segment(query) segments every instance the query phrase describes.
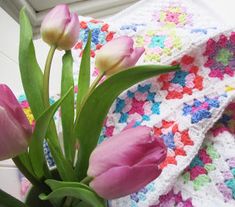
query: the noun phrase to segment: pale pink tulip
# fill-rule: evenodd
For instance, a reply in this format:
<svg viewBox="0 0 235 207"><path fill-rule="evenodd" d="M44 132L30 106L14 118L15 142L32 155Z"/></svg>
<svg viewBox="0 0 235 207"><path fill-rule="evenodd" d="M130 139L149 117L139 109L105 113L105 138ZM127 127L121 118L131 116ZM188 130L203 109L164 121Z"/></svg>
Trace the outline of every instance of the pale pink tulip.
<svg viewBox="0 0 235 207"><path fill-rule="evenodd" d="M134 44L133 40L129 37L127 36L123 36L112 40L106 44L98 51L97 51L95 63L97 68L101 73L105 73L105 75L111 75L129 67L134 66L137 62L144 51L144 48L133 48L133 44Z"/></svg>
<svg viewBox="0 0 235 207"><path fill-rule="evenodd" d="M75 44L79 36L79 32L80 28L78 16L76 13L70 13L69 8L66 4L61 4L52 9L46 16L43 21L41 27L41 31L42 39L50 45L55 45L59 48L61 49L68 50L72 48Z"/></svg>
<svg viewBox="0 0 235 207"><path fill-rule="evenodd" d="M11 90L4 84L0 84L0 144L0 160L2 160L14 157L19 154L27 150L32 133L32 128L29 123L20 105Z"/></svg>
<svg viewBox="0 0 235 207"><path fill-rule="evenodd" d="M90 185L101 197L108 199L112 199L121 197L130 194L139 190L159 176L161 171L158 166L166 157L166 147L161 139L153 135L151 128L144 126L140 126L135 128L127 129L117 135L110 138L99 145L92 153L89 161L88 176L95 178L91 181Z"/></svg>

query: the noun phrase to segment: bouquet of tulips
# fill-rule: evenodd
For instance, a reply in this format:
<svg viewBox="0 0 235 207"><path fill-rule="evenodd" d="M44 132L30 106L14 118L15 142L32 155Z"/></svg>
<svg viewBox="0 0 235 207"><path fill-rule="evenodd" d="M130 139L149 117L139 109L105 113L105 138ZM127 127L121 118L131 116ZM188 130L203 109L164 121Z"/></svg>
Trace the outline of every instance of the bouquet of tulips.
<svg viewBox="0 0 235 207"><path fill-rule="evenodd" d="M178 70L179 66L160 66L154 65L134 66L144 51L144 48L133 48L133 40L126 36L121 37L111 40L98 51L96 56L95 65L99 72L97 79L90 84L90 50L92 31L89 32L88 39L82 55L78 81L78 95L74 95L73 61L71 50L79 37L79 22L78 17L75 13L71 14L67 5L58 5L47 14L41 25L41 37L50 47L43 71L37 63L32 36L32 27L23 8L20 13L20 34L19 61L21 78L25 93L34 117L36 121L34 126L31 126L12 91L5 84L0 84L0 160L12 158L15 164L24 175L33 184L24 203L1 190L0 191L0 206L9 207L43 207L103 207L108 205L107 200L118 198L137 191L159 176L161 171L157 166L166 158L166 148L162 140L154 135L151 128L146 126L140 126L136 127L129 125L123 131L98 145L97 145L104 121L111 105L118 95L136 83L159 74ZM62 61L61 92L61 98L53 104L49 104L49 84L51 65L54 52L64 52ZM58 109L61 113L63 145L59 142L58 134L53 117ZM44 154L43 145L44 140L48 143L49 148L56 165L52 170L49 166Z"/></svg>

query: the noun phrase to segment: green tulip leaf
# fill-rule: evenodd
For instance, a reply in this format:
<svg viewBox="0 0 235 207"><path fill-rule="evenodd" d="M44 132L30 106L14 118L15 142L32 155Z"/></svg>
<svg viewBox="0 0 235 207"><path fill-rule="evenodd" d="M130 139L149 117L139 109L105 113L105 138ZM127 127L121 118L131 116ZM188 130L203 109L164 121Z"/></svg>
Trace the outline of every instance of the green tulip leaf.
<svg viewBox="0 0 235 207"><path fill-rule="evenodd" d="M90 30L89 33L86 45L83 51L80 67L78 82L78 90L76 106L76 111L78 111L81 106L84 96L86 95L89 89L90 81L90 53L91 41L91 37L92 35Z"/></svg>
<svg viewBox="0 0 235 207"><path fill-rule="evenodd" d="M47 164L46 163L43 148L43 141L46 135L47 130L50 122L52 120L55 113L58 108L65 99L69 94L73 88L71 87L67 93L60 99L51 106L38 118L36 122L35 127L32 138L32 140L29 147L29 155L35 175L39 178L42 178L44 174L44 169ZM57 165L58 169L60 168ZM66 174L66 172L63 173Z"/></svg>
<svg viewBox="0 0 235 207"><path fill-rule="evenodd" d="M27 205L18 200L12 196L8 194L2 190L0 188L0 207L28 207Z"/></svg>
<svg viewBox="0 0 235 207"><path fill-rule="evenodd" d="M76 175L75 175L73 167L71 163L67 160L65 158L63 155L64 154L58 153L58 149L59 150L50 140L47 140L48 144L54 159L60 176L62 180L67 181L72 181L76 180Z"/></svg>
<svg viewBox="0 0 235 207"><path fill-rule="evenodd" d="M90 191L93 196L91 197L95 197L95 200L99 200L97 201L102 203L105 201L97 195L93 189L92 189L88 186L82 183L74 182L66 182L60 181L49 179L44 182L50 187L52 191L54 191L58 189L68 187L84 189L86 191ZM77 201L78 202L74 201L73 203L79 203L79 205L77 204L74 206L80 206L81 204L81 202ZM89 204L91 205L92 203L90 202ZM89 205L87 204L86 204L87 206Z"/></svg>
<svg viewBox="0 0 235 207"><path fill-rule="evenodd" d="M90 187L82 183L76 182L71 182L59 181L50 179L46 179L48 180L45 180L45 182L52 190L53 191L59 188L66 187L76 187L83 188L87 190L90 190L94 192Z"/></svg>
<svg viewBox="0 0 235 207"><path fill-rule="evenodd" d="M29 155L29 153L27 152L24 153L17 156L19 159L19 160L28 171L33 175L34 175L34 173L31 162Z"/></svg>
<svg viewBox="0 0 235 207"><path fill-rule="evenodd" d="M74 91L70 91L67 98L64 101L61 105L61 116L63 132L63 136L64 150L66 158L72 163L74 162L75 150L75 140L73 135L74 117ZM62 96L66 93L69 88L74 88L73 71L73 59L71 53L71 51L66 51L66 52L63 57L62 79L61 82L61 96Z"/></svg>
<svg viewBox="0 0 235 207"><path fill-rule="evenodd" d="M19 57L19 65L21 77L22 82L24 90L32 112L35 119L37 119L44 110L42 95L43 81L43 74L35 56L35 50L32 38L33 38L32 28L29 20L23 8L20 12L19 20L20 24L20 34ZM32 170L25 154L23 158L21 155L22 162L29 171L33 171Z"/></svg>
<svg viewBox="0 0 235 207"><path fill-rule="evenodd" d="M29 20L23 8L20 12L19 23L20 21L20 34L19 57L19 64L21 77L23 86L25 93L26 96L35 119L37 119L42 112L44 111L44 107L43 103L42 94L43 75L39 65L36 59L34 46L32 38L33 38L32 28Z"/></svg>
<svg viewBox="0 0 235 207"><path fill-rule="evenodd" d="M82 200L91 205L94 207L105 207L105 203L104 200L99 197L96 193L89 189L85 189L78 186L77 187L73 186L68 186L64 187L58 188L48 195L42 194L40 195L40 199L45 200L49 200L54 199L54 202L57 198L59 203L60 202L66 197L70 197Z"/></svg>
<svg viewBox="0 0 235 207"><path fill-rule="evenodd" d="M133 85L139 82L157 75L178 70L180 66L166 66L148 65L143 66L139 66L127 69L112 76L105 81L97 87L95 89L90 95L86 101L80 112L80 115L75 123L75 136L79 141L80 145L78 159L76 167L76 172L78 175L79 180L83 179L86 175L88 167L89 159L91 153L96 146L103 126L103 123L112 104L119 94Z"/></svg>

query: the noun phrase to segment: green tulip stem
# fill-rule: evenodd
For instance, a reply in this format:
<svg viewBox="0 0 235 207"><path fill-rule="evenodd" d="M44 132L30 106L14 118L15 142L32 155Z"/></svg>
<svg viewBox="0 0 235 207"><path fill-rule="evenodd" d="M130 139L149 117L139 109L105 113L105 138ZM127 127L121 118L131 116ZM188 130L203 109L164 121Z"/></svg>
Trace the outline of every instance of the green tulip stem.
<svg viewBox="0 0 235 207"><path fill-rule="evenodd" d="M73 201L74 200L70 197L66 197L65 201L64 202L63 207L71 207L71 205Z"/></svg>
<svg viewBox="0 0 235 207"><path fill-rule="evenodd" d="M90 87L87 93L82 101L81 107L80 107L78 112L77 115L77 119L78 119L80 112L83 106L87 100L90 95L94 90L99 83L102 78L103 78L104 74L105 73L100 73L97 77L93 82Z"/></svg>
<svg viewBox="0 0 235 207"><path fill-rule="evenodd" d="M102 79L105 74L106 73L100 73L97 77L93 82L90 87L87 93L83 99L80 107L78 110L75 122L75 125L74 126L78 125L77 124L77 123L79 116L80 112L84 105L90 95L94 90L99 83L101 79Z"/></svg>
<svg viewBox="0 0 235 207"><path fill-rule="evenodd" d="M81 182L82 183L88 185L89 185L89 183L95 178L88 176L84 178Z"/></svg>
<svg viewBox="0 0 235 207"><path fill-rule="evenodd" d="M90 95L99 83L103 77L104 75L104 73L100 73L97 77L93 82L90 87L88 91L87 97Z"/></svg>
<svg viewBox="0 0 235 207"><path fill-rule="evenodd" d="M65 174L63 173L64 169L58 167L59 166L57 162L59 162L59 160L55 158L61 157L59 158L63 158L63 156L64 156L62 151L57 132L55 123L53 119L52 119L49 125L49 127L46 135L46 139L48 143L50 149L52 149L53 148L57 150L51 150L51 151L52 155L55 160L56 164L58 168L57 168L60 175ZM45 109L50 107L49 96L49 92L50 74L52 61L55 51L57 47L56 45L52 45L49 51L46 61L43 78L43 100ZM57 154L55 154L55 151L57 151ZM56 156L57 156L59 157L55 157Z"/></svg>
<svg viewBox="0 0 235 207"><path fill-rule="evenodd" d="M49 83L51 67L52 60L56 49L56 46L54 45L52 45L50 49L47 57L44 71L43 82L43 99L45 107L49 107L50 103L49 102Z"/></svg>

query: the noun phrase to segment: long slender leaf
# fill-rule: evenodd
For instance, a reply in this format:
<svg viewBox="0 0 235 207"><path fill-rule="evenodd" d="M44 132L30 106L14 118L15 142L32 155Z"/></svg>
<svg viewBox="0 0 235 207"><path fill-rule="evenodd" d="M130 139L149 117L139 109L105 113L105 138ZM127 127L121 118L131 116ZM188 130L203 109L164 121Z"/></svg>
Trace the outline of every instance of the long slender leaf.
<svg viewBox="0 0 235 207"><path fill-rule="evenodd" d="M45 194L41 194L40 197L43 200L47 200L56 199L54 198L60 199L57 201L62 201L60 200L68 196L71 197L75 198L80 199L95 207L105 207L105 204L103 200L99 197L91 190L78 187L60 187L62 188L58 188L48 195L46 196Z"/></svg>
<svg viewBox="0 0 235 207"><path fill-rule="evenodd" d="M28 207L27 205L18 200L12 196L8 194L0 189L0 207Z"/></svg>
<svg viewBox="0 0 235 207"><path fill-rule="evenodd" d="M37 119L44 111L44 105L42 96L43 80L43 75L41 70L38 64L36 59L34 46L32 38L32 28L29 20L23 8L20 13L20 38L19 57L19 61L21 77L25 93L31 109L35 119ZM57 153L52 155L60 154L61 158L63 155L62 151L59 145L57 138L57 134L54 122L53 123L53 119L50 126L47 132L46 137L51 139L52 143L57 149Z"/></svg>
<svg viewBox="0 0 235 207"><path fill-rule="evenodd" d="M60 181L49 179L48 178L45 182L52 190L53 191L60 188L65 187L77 187L82 188L88 190L90 190L94 192L90 187L82 183L76 182L68 182Z"/></svg>
<svg viewBox="0 0 235 207"><path fill-rule="evenodd" d="M96 194L91 188L86 185L82 183L74 182L68 182L60 181L49 179L44 182L50 187L52 191L54 191L60 188L65 187L75 187L82 188L89 191L93 191L96 196ZM52 202L57 203L61 203L63 199L62 198L55 201L53 199ZM80 207L80 205L81 201L79 200L73 200L73 204L75 202L78 202ZM97 194L97 199L100 199L98 195ZM75 205L71 205L73 206ZM88 204L87 205L88 207Z"/></svg>
<svg viewBox="0 0 235 207"><path fill-rule="evenodd" d="M47 140L48 144L52 154L54 159L56 163L56 166L60 175L61 179L65 181L72 181L76 180L76 176L75 175L74 170L71 163L67 160L65 158L62 154L58 153L58 148L49 141L51 140Z"/></svg>
<svg viewBox="0 0 235 207"><path fill-rule="evenodd" d="M66 158L72 163L73 163L75 154L75 140L73 135L74 117L74 93L75 92L71 91L65 101L62 103L61 108L61 115L63 132L63 136L64 150ZM71 53L71 51L66 51L66 52L63 57L62 79L61 84L61 96L63 96L71 86L74 88L73 71L73 59Z"/></svg>
<svg viewBox="0 0 235 207"><path fill-rule="evenodd" d="M45 137L49 124L54 114L58 108L68 95L72 89L71 87L70 89L61 99L56 102L51 106L37 119L34 131L32 138L32 140L29 147L29 154L34 171L38 178L42 178L44 173L43 170L46 164L45 158L43 150L43 141Z"/></svg>
<svg viewBox="0 0 235 207"><path fill-rule="evenodd" d="M159 74L174 71L180 68L177 66L163 66L150 65L146 66L139 66L125 70L112 76L105 81L94 90L89 97L81 111L75 126L75 135L78 140L79 138L80 147L76 170L77 171L79 180L83 179L86 175L88 167L89 157L91 153L97 144L98 140L103 124L105 118L108 112L111 105L117 96L122 92L131 86L141 81Z"/></svg>
<svg viewBox="0 0 235 207"><path fill-rule="evenodd" d="M102 202L102 200L96 193L93 189L86 185L82 183L74 182L66 182L54 180L49 179L44 182L53 190L51 191L53 191L60 188L65 187L75 187L82 188L86 190L91 191L97 196L97 199L100 199ZM89 207L89 206L91 207L92 206L87 203L83 201L82 202L79 200L75 200L74 199L72 207L73 206L77 206L81 207L79 206Z"/></svg>
<svg viewBox="0 0 235 207"><path fill-rule="evenodd" d="M27 152L24 153L19 155L18 157L20 161L28 170L32 175L35 175L32 167L31 161L29 157L29 153Z"/></svg>
<svg viewBox="0 0 235 207"><path fill-rule="evenodd" d="M83 53L81 61L79 74L78 85L78 91L77 98L76 111L78 111L82 103L82 101L84 97L88 91L90 83L90 53L91 41L91 37L92 35L90 30L89 33L86 45L83 51Z"/></svg>
<svg viewBox="0 0 235 207"><path fill-rule="evenodd" d="M19 57L19 61L20 71L22 82L27 99L30 105L30 107L35 118L39 118L38 117L44 109L43 101L42 97L42 93L43 75L41 70L38 64L36 59L34 46L32 38L32 30L30 22L23 8L20 12L20 36Z"/></svg>

